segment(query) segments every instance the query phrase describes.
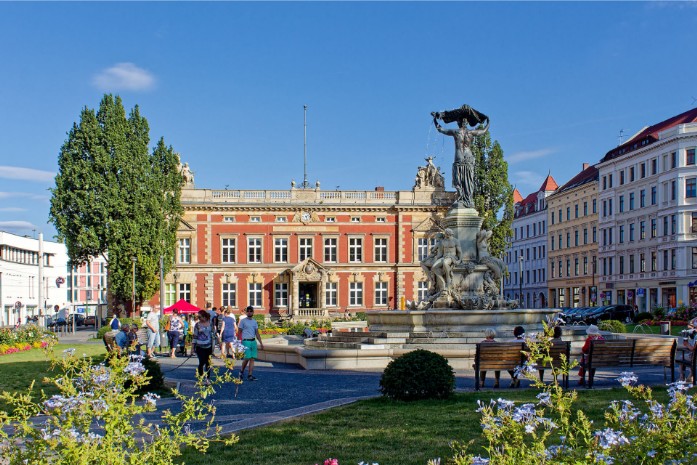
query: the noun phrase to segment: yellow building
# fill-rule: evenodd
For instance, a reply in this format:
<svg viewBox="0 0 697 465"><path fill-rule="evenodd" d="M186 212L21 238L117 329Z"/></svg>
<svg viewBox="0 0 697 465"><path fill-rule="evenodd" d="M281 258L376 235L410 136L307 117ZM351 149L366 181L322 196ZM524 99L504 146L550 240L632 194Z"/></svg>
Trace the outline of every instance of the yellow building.
<svg viewBox="0 0 697 465"><path fill-rule="evenodd" d="M597 273L597 226L598 222L597 205L598 171L596 167L584 163L583 170L562 186L552 195L547 198L548 212L548 257L549 261L548 284L549 303L551 307L580 307L597 305L601 299L597 294L598 278Z"/></svg>

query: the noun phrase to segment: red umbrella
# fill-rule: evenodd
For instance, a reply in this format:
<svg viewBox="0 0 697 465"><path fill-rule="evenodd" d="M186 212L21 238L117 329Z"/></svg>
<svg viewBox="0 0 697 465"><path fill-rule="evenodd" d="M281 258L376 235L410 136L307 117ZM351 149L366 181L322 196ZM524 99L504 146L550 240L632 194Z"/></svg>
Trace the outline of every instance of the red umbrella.
<svg viewBox="0 0 697 465"><path fill-rule="evenodd" d="M173 313L171 312L175 309L179 310L179 313L184 314L190 314L197 313L200 309L182 299L177 302L171 306L164 309L164 314Z"/></svg>

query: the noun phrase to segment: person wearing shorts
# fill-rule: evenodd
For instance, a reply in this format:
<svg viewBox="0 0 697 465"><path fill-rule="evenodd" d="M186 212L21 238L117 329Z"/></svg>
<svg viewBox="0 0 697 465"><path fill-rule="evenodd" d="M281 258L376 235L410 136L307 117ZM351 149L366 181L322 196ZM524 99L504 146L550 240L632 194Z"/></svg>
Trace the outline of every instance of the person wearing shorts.
<svg viewBox="0 0 697 465"><path fill-rule="evenodd" d="M245 370L248 364L250 369L246 380L253 381L258 379L253 376L254 362L257 355L257 340L263 351L264 347L258 328L258 323L253 319L254 309L252 306L248 306L245 310L247 318L242 319L238 324L238 327L241 332L242 343L246 350L240 373L240 379L243 379Z"/></svg>
<svg viewBox="0 0 697 465"><path fill-rule="evenodd" d="M146 318L147 334L147 358L154 358L154 348L160 346L159 321L159 308L153 308Z"/></svg>

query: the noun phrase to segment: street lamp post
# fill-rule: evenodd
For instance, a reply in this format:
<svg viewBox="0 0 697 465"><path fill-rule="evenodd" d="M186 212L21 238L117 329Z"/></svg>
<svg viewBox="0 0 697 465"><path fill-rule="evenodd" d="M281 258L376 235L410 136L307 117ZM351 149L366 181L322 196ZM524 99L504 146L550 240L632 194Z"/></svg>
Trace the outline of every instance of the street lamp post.
<svg viewBox="0 0 697 465"><path fill-rule="evenodd" d="M135 307L136 289L135 284L136 286L136 281L135 274L137 258L135 256L131 257L132 263L132 310L131 315L133 316L135 313Z"/></svg>
<svg viewBox="0 0 697 465"><path fill-rule="evenodd" d="M596 262L596 258L594 255L592 258L592 283L590 296L591 298L591 305L596 305L597 303L597 289L595 288L595 284Z"/></svg>
<svg viewBox="0 0 697 465"><path fill-rule="evenodd" d="M523 303L522 285L523 275L523 260L522 249L519 258L519 294L520 306L522 309Z"/></svg>

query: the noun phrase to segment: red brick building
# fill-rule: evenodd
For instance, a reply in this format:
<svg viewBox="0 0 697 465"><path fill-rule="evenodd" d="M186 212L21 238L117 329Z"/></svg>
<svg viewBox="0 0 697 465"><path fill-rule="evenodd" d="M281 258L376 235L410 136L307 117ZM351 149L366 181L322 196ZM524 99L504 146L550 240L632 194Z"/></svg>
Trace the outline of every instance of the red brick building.
<svg viewBox="0 0 697 465"><path fill-rule="evenodd" d="M453 202L453 193L443 191L442 175L428 177L428 166L419 168L416 185L409 191L386 191L378 187L373 191L323 191L319 188L292 188L288 190L216 190L187 188L181 193L185 212L178 234L178 245L175 268L165 279L165 306L182 298L201 308L208 302L217 307L223 305L241 308L250 305L272 316L292 316L296 318L311 318L376 309L399 308L401 300L420 300L426 293L428 282L418 262L429 250L436 224ZM159 296L150 303L159 306Z"/></svg>

